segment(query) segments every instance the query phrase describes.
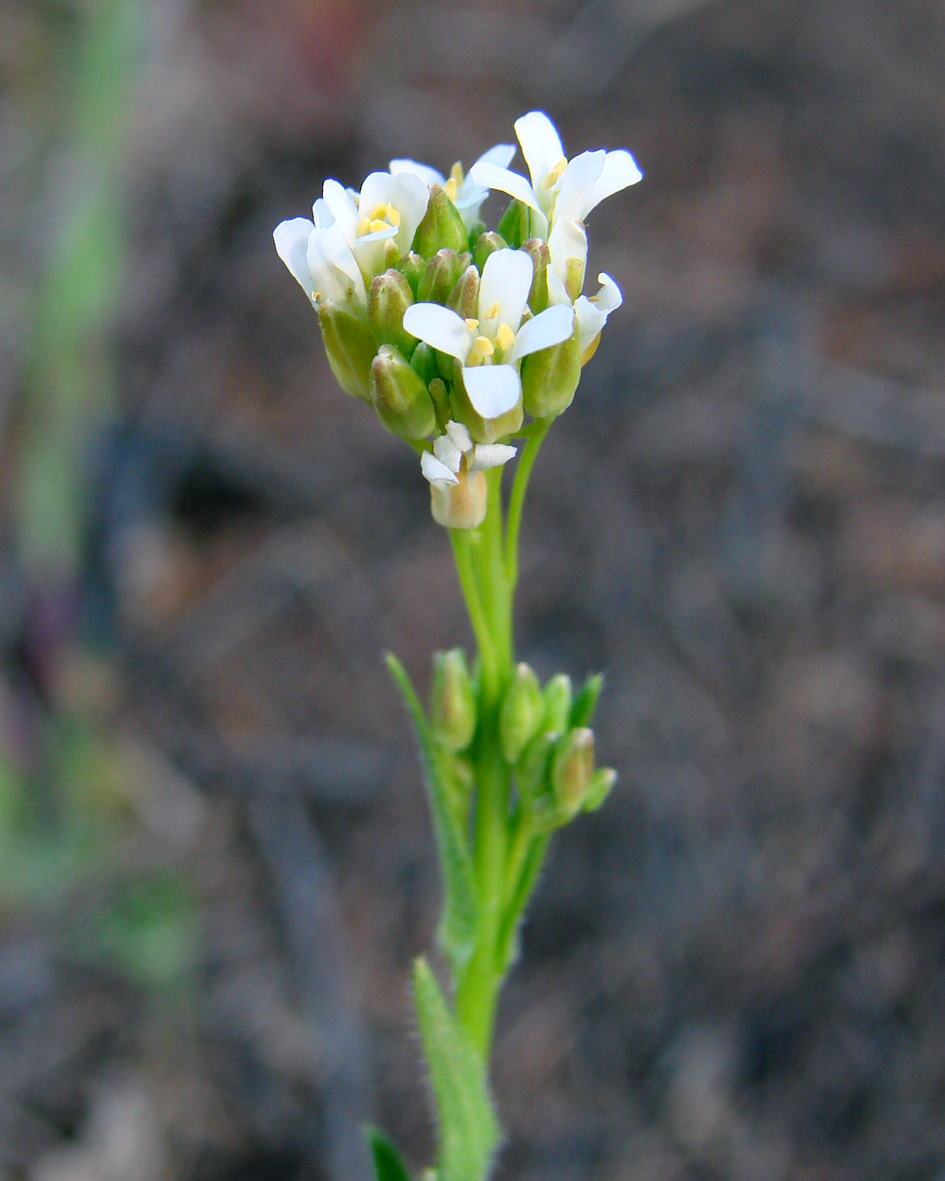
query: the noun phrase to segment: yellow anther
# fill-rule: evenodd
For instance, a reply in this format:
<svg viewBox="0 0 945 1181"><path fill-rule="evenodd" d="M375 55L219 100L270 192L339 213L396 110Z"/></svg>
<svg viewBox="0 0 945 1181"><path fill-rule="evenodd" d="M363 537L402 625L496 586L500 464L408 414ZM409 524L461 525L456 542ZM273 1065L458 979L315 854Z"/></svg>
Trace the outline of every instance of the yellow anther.
<svg viewBox="0 0 945 1181"><path fill-rule="evenodd" d="M474 318L469 318L465 319L465 327L471 332L473 332L477 330L479 326L479 320Z"/></svg>
<svg viewBox="0 0 945 1181"><path fill-rule="evenodd" d="M455 180L451 177L446 180L444 187L444 191L451 202L455 202L457 195L457 185Z"/></svg>
<svg viewBox="0 0 945 1181"><path fill-rule="evenodd" d="M357 231L357 236L363 236L370 233L375 233L392 227L399 228L401 219L398 211L389 205L378 205L373 211L370 217L365 217L360 220Z"/></svg>
<svg viewBox="0 0 945 1181"><path fill-rule="evenodd" d="M374 233L385 230L390 228L390 224L386 220L378 219L373 219L370 224L370 232Z"/></svg>
<svg viewBox="0 0 945 1181"><path fill-rule="evenodd" d="M484 319L492 319L498 316L500 312L500 304L498 300L495 300L485 313Z"/></svg>
<svg viewBox="0 0 945 1181"><path fill-rule="evenodd" d="M494 351L494 345L486 336L478 336L473 346L473 350L481 357L485 358L493 355Z"/></svg>
<svg viewBox="0 0 945 1181"><path fill-rule="evenodd" d="M357 230L357 236L359 237L371 232L370 225L370 219L364 217L359 222Z"/></svg>
<svg viewBox="0 0 945 1181"><path fill-rule="evenodd" d="M568 161L563 155L554 167L545 177L541 183L541 187L546 189L552 187L559 179L567 167Z"/></svg>
<svg viewBox="0 0 945 1181"><path fill-rule="evenodd" d="M507 351L513 345L515 338L515 334L511 328L507 323L502 323L499 327L496 333L496 341L503 353Z"/></svg>

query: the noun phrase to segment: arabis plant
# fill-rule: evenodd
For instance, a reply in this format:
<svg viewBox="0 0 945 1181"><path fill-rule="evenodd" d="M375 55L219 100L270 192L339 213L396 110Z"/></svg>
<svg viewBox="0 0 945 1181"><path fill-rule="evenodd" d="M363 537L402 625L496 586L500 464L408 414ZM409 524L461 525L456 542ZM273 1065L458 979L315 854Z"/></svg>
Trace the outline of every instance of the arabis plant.
<svg viewBox="0 0 945 1181"><path fill-rule="evenodd" d="M414 967L414 999L438 1117L439 1144L435 1181L485 1181L501 1138L487 1083L498 991L516 958L518 931L554 830L602 804L617 778L613 769L596 767L592 719L602 680L592 676L577 693L563 673L542 686L533 670L513 658L513 603L518 574L518 539L526 488L539 448L554 420L569 406L608 317L622 302L616 282L602 272L596 294L583 295L587 255L586 217L600 201L642 179L628 151L588 151L568 160L549 116L532 111L514 124L531 180L509 169L516 147L501 143L481 156L466 175L459 163L446 175L409 159L392 160L389 172L371 172L358 193L328 179L309 219L286 220L274 230L276 250L315 307L329 362L343 390L371 404L384 427L413 446L430 487L432 516L447 530L478 650L471 666L461 649L436 654L428 707L424 708L399 660L387 658L412 717L422 752L445 893L438 939L444 958L445 987L423 958ZM394 1148L376 1132L369 1133L379 1181L405 1181L408 1175ZM481 222L480 210L491 188L513 198L493 232ZM518 455L507 503L503 497L503 467Z"/></svg>

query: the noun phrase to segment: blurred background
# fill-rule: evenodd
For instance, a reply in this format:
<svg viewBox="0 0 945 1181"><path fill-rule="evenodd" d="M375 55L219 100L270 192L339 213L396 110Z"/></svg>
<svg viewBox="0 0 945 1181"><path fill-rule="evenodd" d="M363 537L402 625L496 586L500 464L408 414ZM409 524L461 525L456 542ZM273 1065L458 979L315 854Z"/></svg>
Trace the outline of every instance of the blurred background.
<svg viewBox="0 0 945 1181"><path fill-rule="evenodd" d="M541 106L558 122L567 149L630 147L647 178L592 214L590 275L606 268L626 294L574 403L546 443L526 508L518 648L540 673L606 671L597 749L622 775L608 807L559 835L500 1015L494 1087L509 1136L498 1177L539 1181L941 1181L945 1176L945 380L945 8L935 0L504 0L2 0L0 7L0 1181L358 1181L367 1175L358 1126L380 1124L418 1167L430 1158L432 1136L406 988L410 961L432 943L439 893L417 757L380 652L394 649L424 686L433 649L471 641L448 555L413 454L332 383L311 310L271 247L276 222L307 213L326 175L352 185L396 155L447 168L511 137L514 117Z"/></svg>

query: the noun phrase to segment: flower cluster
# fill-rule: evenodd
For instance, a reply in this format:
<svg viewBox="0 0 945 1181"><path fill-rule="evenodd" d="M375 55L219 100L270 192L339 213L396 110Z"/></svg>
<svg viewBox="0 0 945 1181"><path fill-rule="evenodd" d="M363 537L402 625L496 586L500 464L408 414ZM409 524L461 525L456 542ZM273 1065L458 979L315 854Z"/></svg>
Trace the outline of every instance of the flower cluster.
<svg viewBox="0 0 945 1181"><path fill-rule="evenodd" d="M583 364L592 356L609 314L622 303L619 288L607 274L600 274L597 294L583 295L587 255L586 217L602 199L642 179L628 151L588 151L568 160L549 116L536 110L515 121L515 130L531 179L509 170L515 145L499 144L479 158L466 175L457 163L447 178L431 167L404 159L391 160L389 172L371 172L358 193L328 179L309 219L284 220L274 232L276 250L315 306L330 366L344 391L371 403L385 427L420 450L422 472L432 486L432 511L437 522L452 528L476 528L484 518L487 493L483 470L506 463L516 452L508 441L523 429L525 415L543 420L560 414L572 401ZM479 212L491 189L513 198L494 232L487 231Z"/></svg>

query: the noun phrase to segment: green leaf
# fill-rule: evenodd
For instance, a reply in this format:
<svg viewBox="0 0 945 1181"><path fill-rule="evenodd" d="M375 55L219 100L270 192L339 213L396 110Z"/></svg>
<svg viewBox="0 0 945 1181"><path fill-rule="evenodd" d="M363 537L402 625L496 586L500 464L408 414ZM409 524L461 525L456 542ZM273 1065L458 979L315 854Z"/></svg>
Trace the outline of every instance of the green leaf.
<svg viewBox="0 0 945 1181"><path fill-rule="evenodd" d="M603 674L596 674L588 677L575 699L571 709L570 722L572 728L583 727L589 727L593 717L603 685Z"/></svg>
<svg viewBox="0 0 945 1181"><path fill-rule="evenodd" d="M486 1069L482 1059L450 1012L439 985L425 960L421 958L414 963L414 993L421 1035L428 1065L439 1119L440 1181L486 1181L500 1140L500 1131L489 1093Z"/></svg>
<svg viewBox="0 0 945 1181"><path fill-rule="evenodd" d="M436 740L418 697L402 664L392 653L386 656L387 665L402 694L413 721L420 745L434 828L443 876L445 897L438 938L454 972L458 974L472 953L476 932L479 906L472 861L465 833L453 804L453 793L450 789L451 775L447 754Z"/></svg>
<svg viewBox="0 0 945 1181"><path fill-rule="evenodd" d="M397 1150L383 1134L373 1127L363 1129L372 1154L377 1181L410 1181L409 1175Z"/></svg>

